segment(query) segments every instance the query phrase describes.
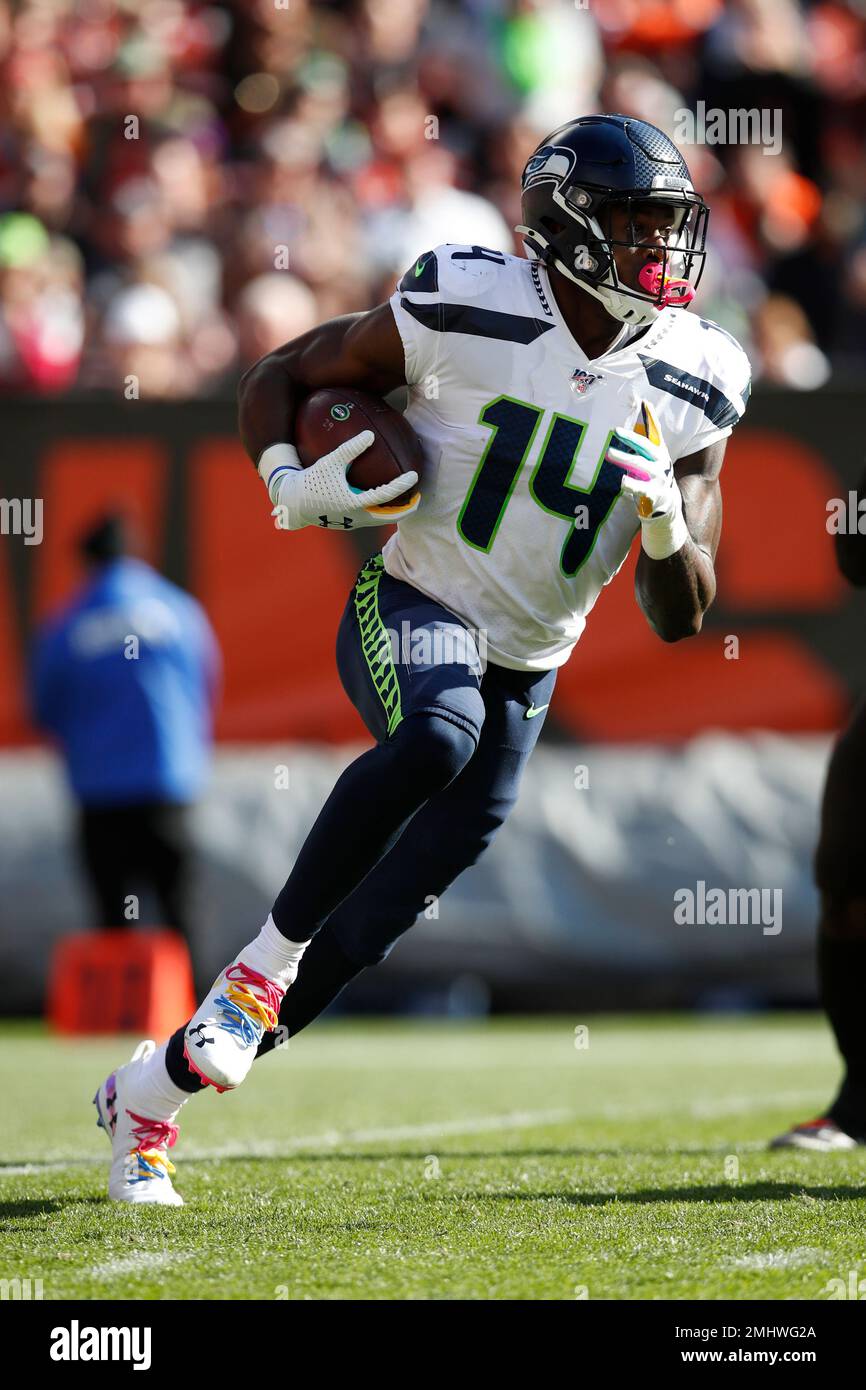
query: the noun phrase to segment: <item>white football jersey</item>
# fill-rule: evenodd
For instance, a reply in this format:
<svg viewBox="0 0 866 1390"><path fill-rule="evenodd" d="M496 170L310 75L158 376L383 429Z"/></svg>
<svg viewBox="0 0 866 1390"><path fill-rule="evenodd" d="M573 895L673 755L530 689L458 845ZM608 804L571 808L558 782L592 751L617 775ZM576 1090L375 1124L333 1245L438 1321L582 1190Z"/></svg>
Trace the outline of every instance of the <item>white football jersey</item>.
<svg viewBox="0 0 866 1390"><path fill-rule="evenodd" d="M642 398L650 401L671 456L675 461L727 436L746 408L750 377L749 361L737 341L716 325L682 309L663 309L649 329L626 329L603 356L588 360L564 323L543 264L479 247L445 244L424 255L405 274L390 302L404 346L409 399L406 415L422 441L425 457L421 506L402 522L383 550L385 570L443 604L471 628L484 633L489 661L512 669L543 670L565 663L601 590L621 568L640 526L633 500L618 491L622 473L604 459L611 431L634 425Z"/></svg>

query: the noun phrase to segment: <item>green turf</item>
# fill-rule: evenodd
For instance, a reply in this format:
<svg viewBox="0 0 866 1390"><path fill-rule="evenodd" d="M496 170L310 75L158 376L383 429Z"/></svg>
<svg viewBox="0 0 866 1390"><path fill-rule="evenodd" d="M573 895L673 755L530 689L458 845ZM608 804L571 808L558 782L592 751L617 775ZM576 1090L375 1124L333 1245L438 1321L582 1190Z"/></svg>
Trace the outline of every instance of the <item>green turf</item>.
<svg viewBox="0 0 866 1390"><path fill-rule="evenodd" d="M491 1024L323 1023L256 1067L243 1089L232 1095L203 1094L186 1108L175 1160L184 1209L128 1209L104 1200L108 1146L89 1101L99 1080L130 1052L130 1040L67 1042L22 1025L0 1027L0 1088L5 1116L0 1157L0 1278L41 1278L44 1298L242 1298L824 1299L829 1279L866 1278L866 1150L828 1156L764 1151L764 1141L787 1124L815 1113L832 1093L839 1071L826 1027L818 1018L610 1019L589 1019L589 1047L575 1048L575 1020L505 1021Z"/></svg>

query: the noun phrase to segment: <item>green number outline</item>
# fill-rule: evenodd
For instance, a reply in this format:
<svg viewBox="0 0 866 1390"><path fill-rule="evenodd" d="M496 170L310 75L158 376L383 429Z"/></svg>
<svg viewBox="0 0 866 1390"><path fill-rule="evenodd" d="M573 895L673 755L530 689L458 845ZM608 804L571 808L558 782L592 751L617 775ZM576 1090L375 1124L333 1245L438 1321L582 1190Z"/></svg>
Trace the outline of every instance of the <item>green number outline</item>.
<svg viewBox="0 0 866 1390"><path fill-rule="evenodd" d="M507 508L534 443L545 409L504 393L486 403L479 412L478 423L491 430L491 435L484 448L456 521L457 532L465 544L483 553L491 551ZM489 423L484 418L488 411L502 401L508 401L533 413L535 420L519 461L515 466L513 478L504 497L487 545L481 547L467 537L463 530L463 519L501 426ZM575 493L587 496L595 489L614 430L610 430L600 453L592 478L586 487L570 482L589 423L560 412L554 412L528 483L530 494L534 503L547 514L571 522L560 549L559 570L565 579L575 579L593 553L601 530L622 495L619 491L614 494L607 509L597 525L590 546L577 568L570 574L563 566L564 553L576 528L576 520L572 514L554 511L541 500L535 488L535 480L544 464L547 450L557 422L563 420L580 427L580 432L562 486Z"/></svg>
<svg viewBox="0 0 866 1390"><path fill-rule="evenodd" d="M570 482L588 427L588 423L560 412L554 412L535 466L530 477L528 486L534 502L547 514L569 521L569 514L552 510L539 497L535 488L535 479L544 464L545 455L557 421L561 419L580 427L580 434L576 443L571 462L562 485L574 493L586 495L591 494L597 483L614 430L610 430L600 452L593 476L588 485L584 486ZM573 572L566 571L563 564L564 553L576 528L576 520L573 519L563 541L559 557L559 572L567 579L574 579L592 555L601 530L622 495L619 491L612 498L606 511L598 523L591 543L584 557Z"/></svg>
<svg viewBox="0 0 866 1390"><path fill-rule="evenodd" d="M487 554L491 550L506 510L533 444L545 410L522 400L503 393L485 404L479 414L478 423L491 430L491 436L486 445L477 466L456 522L457 531L463 541L472 548ZM486 546L479 546L465 535L462 525L464 516L481 475L489 453L496 441L501 425L489 424L483 416L501 401L508 401L533 412L536 418L519 462L515 466L513 478L505 495L489 540Z"/></svg>

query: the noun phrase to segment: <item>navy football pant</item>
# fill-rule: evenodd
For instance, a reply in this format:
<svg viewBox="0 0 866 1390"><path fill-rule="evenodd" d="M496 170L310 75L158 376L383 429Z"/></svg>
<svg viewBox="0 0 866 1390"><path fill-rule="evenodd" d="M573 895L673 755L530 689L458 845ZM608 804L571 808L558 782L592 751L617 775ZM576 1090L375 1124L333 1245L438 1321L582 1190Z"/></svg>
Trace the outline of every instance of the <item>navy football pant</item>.
<svg viewBox="0 0 866 1390"><path fill-rule="evenodd" d="M291 940L312 939L280 1010L280 1026L292 1036L319 1014L361 969L383 960L404 932L488 846L515 803L522 773L540 731L555 682L555 671L527 674L479 662L480 640L443 606L385 572L379 555L363 567L344 611L337 638L337 664L342 683L377 743L343 771L309 834L271 912L278 929ZM199 1089L183 1058L182 1029L169 1044L168 1067L174 1081L186 1089ZM272 1050L281 1034L269 1033L263 1039L258 1055Z"/></svg>
<svg viewBox="0 0 866 1390"><path fill-rule="evenodd" d="M285 996L280 1022L292 1034L314 1018L358 970L381 961L407 929L489 845L515 803L523 770L537 739L555 683L555 671L527 673L479 663L479 641L454 615L410 586L385 574L379 555L362 570L342 617L337 644L338 668L344 687L378 743L342 773L272 910L276 925L292 940L319 931L301 961L297 980ZM268 1034L260 1050L268 1051L276 1039ZM333 983L321 999L325 976Z"/></svg>

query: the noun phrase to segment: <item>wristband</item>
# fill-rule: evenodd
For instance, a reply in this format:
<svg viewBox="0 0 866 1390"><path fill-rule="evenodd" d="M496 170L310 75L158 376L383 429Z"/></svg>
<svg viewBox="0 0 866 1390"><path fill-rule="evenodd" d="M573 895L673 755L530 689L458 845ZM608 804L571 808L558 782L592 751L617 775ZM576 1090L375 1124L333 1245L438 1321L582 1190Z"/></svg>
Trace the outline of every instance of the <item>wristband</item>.
<svg viewBox="0 0 866 1390"><path fill-rule="evenodd" d="M650 558L656 560L666 559L680 550L690 536L683 512L681 495L677 489L678 501L672 514L650 519L641 523L641 546Z"/></svg>
<svg viewBox="0 0 866 1390"><path fill-rule="evenodd" d="M277 506L278 498L275 494L281 480L287 472L302 470L302 464L295 446L286 441L269 445L258 458L257 471L267 487L272 503Z"/></svg>

